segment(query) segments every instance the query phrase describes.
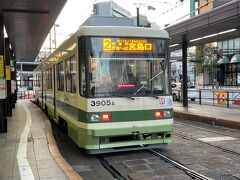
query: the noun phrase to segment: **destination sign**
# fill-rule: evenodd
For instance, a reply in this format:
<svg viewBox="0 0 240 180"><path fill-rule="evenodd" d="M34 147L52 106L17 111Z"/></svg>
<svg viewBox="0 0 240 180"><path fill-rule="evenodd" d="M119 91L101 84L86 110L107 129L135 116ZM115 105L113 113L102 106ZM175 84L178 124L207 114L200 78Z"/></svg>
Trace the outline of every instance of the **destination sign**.
<svg viewBox="0 0 240 180"><path fill-rule="evenodd" d="M155 46L154 45L153 40L143 39L138 39L120 38L103 38L103 51L106 52L144 52L151 52L155 50Z"/></svg>

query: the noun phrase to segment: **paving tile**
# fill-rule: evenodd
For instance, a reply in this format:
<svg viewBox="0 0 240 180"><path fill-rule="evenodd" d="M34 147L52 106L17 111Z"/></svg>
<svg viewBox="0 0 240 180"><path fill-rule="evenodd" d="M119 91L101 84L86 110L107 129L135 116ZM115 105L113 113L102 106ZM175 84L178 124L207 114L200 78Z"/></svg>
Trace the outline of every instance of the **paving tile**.
<svg viewBox="0 0 240 180"><path fill-rule="evenodd" d="M167 175L170 174L168 175L177 174L183 174L185 173L181 170L174 168L166 168L168 169L164 168L166 169L162 169L154 170L153 172L158 175Z"/></svg>
<svg viewBox="0 0 240 180"><path fill-rule="evenodd" d="M65 176L63 172L58 168L41 168L43 169L39 169L39 175L40 179L45 178L55 178L63 176Z"/></svg>
<svg viewBox="0 0 240 180"><path fill-rule="evenodd" d="M71 167L73 168L73 169L78 172L87 171L91 171L91 168L89 166L83 165L76 165Z"/></svg>
<svg viewBox="0 0 240 180"><path fill-rule="evenodd" d="M46 118L38 108L32 106L26 101L27 107L30 111L32 119L31 133L28 134L27 143L22 145L28 149L26 151L27 161L35 177L35 180L39 180L39 170L41 174L41 178L51 179L58 179L63 180L67 179L62 171L53 159L49 152L45 131L45 124L42 118ZM0 180L20 180L19 165L18 167L17 155L20 139L26 123L26 114L21 104L17 102L16 107L13 111L13 116L8 118L8 132L0 135L0 166L4 166L4 168L0 168ZM25 149L19 151L24 157Z"/></svg>
<svg viewBox="0 0 240 180"><path fill-rule="evenodd" d="M49 159L51 160L40 160L36 161L37 163L37 165L39 169L48 168L54 167L57 168L58 166L55 161L54 159Z"/></svg>
<svg viewBox="0 0 240 180"><path fill-rule="evenodd" d="M149 166L148 166L144 164L145 165L141 165L131 166L131 169L134 171L146 171L150 170Z"/></svg>
<svg viewBox="0 0 240 180"><path fill-rule="evenodd" d="M154 170L159 169L170 168L174 166L169 163L152 163L147 165L151 168L150 169Z"/></svg>
<svg viewBox="0 0 240 180"><path fill-rule="evenodd" d="M208 168L199 164L191 164L193 165L188 165L187 167L192 170L197 171L197 172L204 171L208 170Z"/></svg>
<svg viewBox="0 0 240 180"><path fill-rule="evenodd" d="M130 173L129 176L130 179L135 180L152 180L152 178L157 176L154 172L150 171L146 171L144 172Z"/></svg>
<svg viewBox="0 0 240 180"><path fill-rule="evenodd" d="M177 174L179 175L169 175L159 176L158 179L155 180L192 180L192 178L186 175L182 174Z"/></svg>
<svg viewBox="0 0 240 180"><path fill-rule="evenodd" d="M39 180L68 180L68 178L64 176L60 176L55 178L54 177L48 178L42 178Z"/></svg>
<svg viewBox="0 0 240 180"><path fill-rule="evenodd" d="M146 164L147 162L147 161L142 159L138 159L136 160L132 160L124 161L124 164L129 165L135 165Z"/></svg>

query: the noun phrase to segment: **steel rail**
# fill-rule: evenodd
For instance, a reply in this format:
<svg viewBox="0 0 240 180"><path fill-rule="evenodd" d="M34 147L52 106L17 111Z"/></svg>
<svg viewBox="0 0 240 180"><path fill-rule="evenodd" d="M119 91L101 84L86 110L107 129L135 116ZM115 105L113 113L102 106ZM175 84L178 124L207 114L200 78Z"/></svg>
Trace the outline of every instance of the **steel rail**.
<svg viewBox="0 0 240 180"><path fill-rule="evenodd" d="M208 129L203 127L199 127L194 125L181 122L180 120L180 123L178 119L177 123L175 119L174 124L175 124L187 126L192 127L196 129L198 129L210 132L221 135L228 136L229 136L228 134L224 133L214 130ZM224 128L230 131L232 132L230 133L236 133L235 129L233 129L225 127L220 127L223 128ZM213 126L209 124L205 124L203 125L208 125L208 127L213 127ZM233 136L231 134L231 138L232 137L238 138L239 137ZM199 124L203 124L204 123L198 122Z"/></svg>
<svg viewBox="0 0 240 180"><path fill-rule="evenodd" d="M213 178L208 177L195 171L188 168L178 162L177 162L170 158L165 156L158 152L152 149L149 149L150 153L151 153L160 158L166 162L170 163L171 164L177 168L182 170L191 177L196 179L205 180L213 180Z"/></svg>
<svg viewBox="0 0 240 180"><path fill-rule="evenodd" d="M232 150L217 146L218 145L214 145L210 143L206 142L204 142L200 140L190 137L188 137L184 135L177 133L173 133L174 135L190 141L198 142L209 146L214 147L230 154L237 155L235 156L240 156L240 153L233 151Z"/></svg>
<svg viewBox="0 0 240 180"><path fill-rule="evenodd" d="M123 175L122 177L121 173L116 170L112 165L108 163L109 162L105 160L104 157L100 156L96 156L97 158L103 166L113 177L118 179L119 180L127 180Z"/></svg>

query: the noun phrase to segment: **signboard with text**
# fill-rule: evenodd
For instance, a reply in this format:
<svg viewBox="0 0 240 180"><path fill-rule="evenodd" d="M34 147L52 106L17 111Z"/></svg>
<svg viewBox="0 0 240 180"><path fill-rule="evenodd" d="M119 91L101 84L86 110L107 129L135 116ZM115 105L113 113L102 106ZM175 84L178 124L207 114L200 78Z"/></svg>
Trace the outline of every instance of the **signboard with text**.
<svg viewBox="0 0 240 180"><path fill-rule="evenodd" d="M6 80L4 79L0 79L0 99L5 99L6 97Z"/></svg>
<svg viewBox="0 0 240 180"><path fill-rule="evenodd" d="M10 65L6 65L6 80L11 80L11 66Z"/></svg>
<svg viewBox="0 0 240 180"><path fill-rule="evenodd" d="M4 77L4 62L3 55L0 55L0 77Z"/></svg>

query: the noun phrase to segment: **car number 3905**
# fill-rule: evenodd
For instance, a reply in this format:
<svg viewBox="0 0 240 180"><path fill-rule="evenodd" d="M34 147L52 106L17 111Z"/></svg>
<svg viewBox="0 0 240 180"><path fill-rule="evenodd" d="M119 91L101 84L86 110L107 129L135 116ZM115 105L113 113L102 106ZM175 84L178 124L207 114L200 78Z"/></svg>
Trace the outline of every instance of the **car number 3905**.
<svg viewBox="0 0 240 180"><path fill-rule="evenodd" d="M115 105L113 101L109 100L100 100L102 101L96 100L98 101L91 101L91 106L108 106Z"/></svg>

